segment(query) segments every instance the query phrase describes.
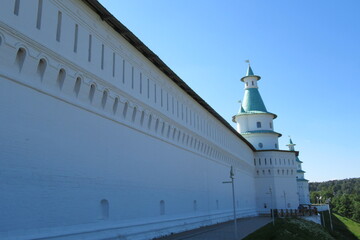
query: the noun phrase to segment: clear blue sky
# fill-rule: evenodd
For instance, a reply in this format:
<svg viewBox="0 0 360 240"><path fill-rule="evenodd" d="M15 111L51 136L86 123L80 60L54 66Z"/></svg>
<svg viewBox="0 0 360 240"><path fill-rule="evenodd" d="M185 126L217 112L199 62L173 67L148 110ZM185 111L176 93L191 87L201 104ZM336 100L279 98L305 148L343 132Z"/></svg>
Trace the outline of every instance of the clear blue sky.
<svg viewBox="0 0 360 240"><path fill-rule="evenodd" d="M176 73L221 115L233 125L230 118L238 111L239 103L243 96L243 84L238 80L245 75L247 66L244 60L250 59L254 73L262 77L259 83L259 89L268 111L275 113L279 116L274 123L275 130L283 134L279 141L281 149L286 149L289 134L297 145L307 178L311 181L321 181L356 177L360 177L360 105L360 0L339 1L323 0L315 1L305 0L299 1L277 0L271 1L261 0L230 0L226 1L204 0L180 0L176 1L162 0L135 0L129 1L99 0L103 5L138 37Z"/></svg>

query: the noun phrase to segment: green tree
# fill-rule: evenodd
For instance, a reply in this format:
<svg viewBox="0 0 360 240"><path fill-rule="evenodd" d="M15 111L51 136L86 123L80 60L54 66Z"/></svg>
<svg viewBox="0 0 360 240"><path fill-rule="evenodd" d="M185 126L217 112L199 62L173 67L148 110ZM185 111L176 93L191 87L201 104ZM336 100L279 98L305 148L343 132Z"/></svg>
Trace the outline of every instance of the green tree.
<svg viewBox="0 0 360 240"><path fill-rule="evenodd" d="M338 209L339 214L346 217L351 218L353 214L352 207L351 209L352 202L349 196L349 194L343 194L340 198L339 205L340 203L340 207Z"/></svg>

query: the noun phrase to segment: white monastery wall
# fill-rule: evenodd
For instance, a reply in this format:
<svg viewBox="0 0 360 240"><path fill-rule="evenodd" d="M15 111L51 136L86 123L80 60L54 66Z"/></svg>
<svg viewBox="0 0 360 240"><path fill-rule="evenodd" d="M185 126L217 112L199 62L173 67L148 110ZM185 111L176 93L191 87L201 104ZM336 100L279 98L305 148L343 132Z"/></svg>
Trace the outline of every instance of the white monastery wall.
<svg viewBox="0 0 360 240"><path fill-rule="evenodd" d="M34 1L7 0L2 2L0 13L0 133L0 187L2 194L0 198L0 239L20 237L24 239L36 239L41 237L55 239L88 236L101 239L119 235L127 239L144 239L226 220L232 217L231 187L221 183L229 179L229 170L231 165L235 167L236 204L239 216L256 215L254 170L252 149L159 70L82 2L66 0Z"/></svg>

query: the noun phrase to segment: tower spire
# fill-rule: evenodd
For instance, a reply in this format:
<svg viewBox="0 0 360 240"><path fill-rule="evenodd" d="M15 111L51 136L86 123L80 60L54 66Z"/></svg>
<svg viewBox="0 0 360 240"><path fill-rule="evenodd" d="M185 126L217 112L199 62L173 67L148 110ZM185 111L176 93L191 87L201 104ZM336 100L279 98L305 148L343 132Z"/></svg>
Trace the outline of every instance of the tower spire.
<svg viewBox="0 0 360 240"><path fill-rule="evenodd" d="M244 112L250 112L254 111L263 112L267 112L265 105L259 92L257 82L262 78L259 76L255 75L250 65L250 60L245 60L248 64L248 66L247 71L245 76L241 78L241 81L245 83L245 92L244 97L242 103L242 107L244 110Z"/></svg>
<svg viewBox="0 0 360 240"><path fill-rule="evenodd" d="M262 77L255 75L250 65L250 61L246 60L245 62L248 63L246 75L240 79L245 85L244 97L242 102L239 101L240 105L239 112L233 117L233 121L237 124L237 131L241 134L257 149L278 149L278 138L282 135L274 131L273 126L273 119L277 117L275 114L268 112L263 101L258 89L257 82Z"/></svg>
<svg viewBox="0 0 360 240"><path fill-rule="evenodd" d="M247 71L245 76L254 76L254 74L250 65L250 60L246 60L245 62L249 64L248 65Z"/></svg>
<svg viewBox="0 0 360 240"><path fill-rule="evenodd" d="M295 145L297 145L293 143L291 138L289 135L289 144L285 145L288 146L289 150L291 151L295 151Z"/></svg>

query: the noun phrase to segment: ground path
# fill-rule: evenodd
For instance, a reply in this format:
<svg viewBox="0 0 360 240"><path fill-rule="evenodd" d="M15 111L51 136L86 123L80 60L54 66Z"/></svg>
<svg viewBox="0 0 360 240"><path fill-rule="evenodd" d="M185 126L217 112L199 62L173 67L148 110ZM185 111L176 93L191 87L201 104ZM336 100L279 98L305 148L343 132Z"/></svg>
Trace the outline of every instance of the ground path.
<svg viewBox="0 0 360 240"><path fill-rule="evenodd" d="M232 220L228 222L214 225L185 232L157 239L158 240L180 240L184 239L185 240L234 240L234 224ZM241 239L265 225L271 221L270 217L254 217L250 218L237 219L237 223L238 235L238 239Z"/></svg>

